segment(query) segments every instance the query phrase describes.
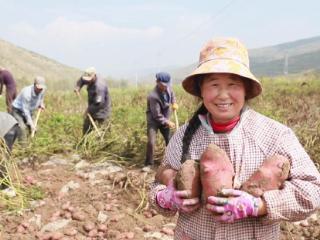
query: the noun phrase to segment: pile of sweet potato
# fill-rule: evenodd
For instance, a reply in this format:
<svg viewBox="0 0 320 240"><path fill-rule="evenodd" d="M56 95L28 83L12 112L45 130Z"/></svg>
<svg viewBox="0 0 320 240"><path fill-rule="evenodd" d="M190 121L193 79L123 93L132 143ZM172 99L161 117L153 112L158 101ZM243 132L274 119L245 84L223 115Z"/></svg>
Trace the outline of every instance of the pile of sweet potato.
<svg viewBox="0 0 320 240"><path fill-rule="evenodd" d="M201 156L200 161L188 160L183 163L180 170L176 171L172 169L159 169L156 178L160 183L167 185L174 179L174 184L178 190L190 190L190 197L200 197L202 193L203 199L207 199L210 196L218 196L222 188L233 188L233 180L235 173L231 162L225 151L214 144L210 144L206 149ZM252 176L241 186L241 190L245 191L255 196L261 196L265 191L278 189L282 188L285 180L288 179L290 168L290 163L288 159L280 155L273 155L265 160L260 168L252 174Z"/></svg>

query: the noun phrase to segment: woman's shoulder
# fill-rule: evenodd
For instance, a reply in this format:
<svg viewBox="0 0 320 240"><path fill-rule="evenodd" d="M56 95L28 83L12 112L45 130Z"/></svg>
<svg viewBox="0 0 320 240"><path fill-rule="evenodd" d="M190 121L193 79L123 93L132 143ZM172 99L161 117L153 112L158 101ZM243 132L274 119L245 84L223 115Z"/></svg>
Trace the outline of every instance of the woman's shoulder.
<svg viewBox="0 0 320 240"><path fill-rule="evenodd" d="M251 109L249 109L245 114L243 121L243 131L247 133L251 138L255 139L256 142L260 142L262 144L266 143L270 144L270 142L275 142L284 134L291 130L289 127L275 120L255 111Z"/></svg>
<svg viewBox="0 0 320 240"><path fill-rule="evenodd" d="M252 109L248 109L246 112L247 116L246 117L248 121L245 121L251 124L260 124L270 126L277 128L287 129L289 127L285 125L284 124L277 121Z"/></svg>

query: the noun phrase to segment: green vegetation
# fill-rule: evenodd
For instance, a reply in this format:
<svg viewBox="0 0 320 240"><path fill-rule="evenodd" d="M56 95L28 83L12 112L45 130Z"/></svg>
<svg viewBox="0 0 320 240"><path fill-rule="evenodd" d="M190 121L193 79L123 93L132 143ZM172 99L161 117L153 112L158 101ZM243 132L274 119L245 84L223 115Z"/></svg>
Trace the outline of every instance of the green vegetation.
<svg viewBox="0 0 320 240"><path fill-rule="evenodd" d="M111 88L112 106L112 116L109 122L105 123L102 127L103 136L99 137L95 131L83 138L82 135L82 126L83 116L86 106L86 92L82 91L81 101L73 92L56 92L48 91L45 98L46 110L41 113L39 121L38 130L35 138L31 140L29 145L22 148L17 143L14 148L14 156L20 159L27 156L41 161L45 156L49 156L55 153L67 153L77 151L85 158L96 161L112 160L116 160L127 163L136 164L143 163L145 155L145 149L147 140L145 115L146 107L146 96L153 87L149 86L144 88ZM185 93L180 87L176 87L176 94L182 109L178 111L179 119L181 124L187 119L195 108L196 102ZM164 143L160 135L158 140L159 146L156 150L156 158L161 159L164 147ZM1 102L0 108L3 112L5 108L4 102Z"/></svg>
<svg viewBox="0 0 320 240"><path fill-rule="evenodd" d="M0 183L1 189L5 190L0 192L0 208L4 208L13 211L18 211L24 208L28 205L30 200L35 199L36 195L31 192L36 192L31 188L26 188L22 183L20 174L15 160L12 159L4 141L1 137L0 140ZM37 191L38 193L42 190L38 189Z"/></svg>
<svg viewBox="0 0 320 240"><path fill-rule="evenodd" d="M152 88L152 86L136 88L111 88L112 106L112 117L102 128L103 137L99 137L94 131L82 139L82 129L83 113L86 107L86 93L84 92L81 101L71 92L48 92L45 100L47 108L40 116L39 125L39 130L28 146L23 148L15 144L14 155L18 160L28 155L40 160L44 157L57 153L68 153L77 151L84 157L95 161L116 160L129 164L142 164L144 160L145 150L147 140L145 115L147 94ZM297 134L301 142L314 160L319 160L320 140L320 109L319 105L320 99L320 83L317 75L309 74L297 76L269 79L262 79L264 90L263 94L249 103L258 111L291 127ZM180 86L175 86L175 90L180 107L178 113L180 125L187 121L198 105L198 101L184 92ZM156 156L160 161L164 148L164 143L159 134ZM5 109L4 103L1 101L1 110Z"/></svg>

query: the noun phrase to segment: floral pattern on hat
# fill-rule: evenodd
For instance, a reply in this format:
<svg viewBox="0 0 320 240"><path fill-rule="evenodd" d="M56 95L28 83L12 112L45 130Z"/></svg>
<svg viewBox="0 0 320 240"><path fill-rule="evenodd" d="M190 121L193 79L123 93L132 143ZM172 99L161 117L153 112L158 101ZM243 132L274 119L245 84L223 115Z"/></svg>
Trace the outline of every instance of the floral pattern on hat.
<svg viewBox="0 0 320 240"><path fill-rule="evenodd" d="M249 58L247 50L243 44L236 39L232 38L217 38L209 41L203 48L200 53L199 64L197 68L182 82L184 89L192 95L199 96L199 92L197 92L195 86L195 82L199 79L195 76L214 73L230 73L238 75L252 81L251 88L247 97L248 99L253 98L257 96L261 93L262 89L261 84L257 78L252 74L249 68Z"/></svg>

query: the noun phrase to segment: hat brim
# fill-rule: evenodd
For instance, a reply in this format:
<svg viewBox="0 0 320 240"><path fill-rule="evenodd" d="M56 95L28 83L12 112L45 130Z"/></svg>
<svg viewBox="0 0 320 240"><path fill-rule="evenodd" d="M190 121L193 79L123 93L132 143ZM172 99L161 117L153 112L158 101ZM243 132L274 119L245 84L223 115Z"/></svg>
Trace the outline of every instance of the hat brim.
<svg viewBox="0 0 320 240"><path fill-rule="evenodd" d="M82 79L86 81L91 81L92 80L94 76L82 76Z"/></svg>
<svg viewBox="0 0 320 240"><path fill-rule="evenodd" d="M245 98L249 99L253 98L259 95L262 91L262 87L260 82L250 71L247 67L239 62L235 61L231 59L216 59L205 62L199 66L188 76L182 81L182 85L185 90L189 93L195 96L200 97L200 92L196 90L198 89L196 86L196 81L199 81L199 76L215 73L229 73L237 75L245 78L251 81L251 88L247 94Z"/></svg>
<svg viewBox="0 0 320 240"><path fill-rule="evenodd" d="M165 82L159 81L158 82L164 86L166 86L166 87L170 84Z"/></svg>
<svg viewBox="0 0 320 240"><path fill-rule="evenodd" d="M45 89L47 87L45 85L41 84L36 84L36 86L35 84L36 88L41 89Z"/></svg>

